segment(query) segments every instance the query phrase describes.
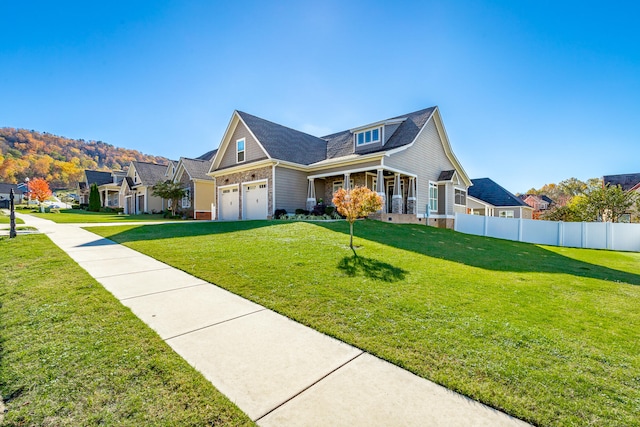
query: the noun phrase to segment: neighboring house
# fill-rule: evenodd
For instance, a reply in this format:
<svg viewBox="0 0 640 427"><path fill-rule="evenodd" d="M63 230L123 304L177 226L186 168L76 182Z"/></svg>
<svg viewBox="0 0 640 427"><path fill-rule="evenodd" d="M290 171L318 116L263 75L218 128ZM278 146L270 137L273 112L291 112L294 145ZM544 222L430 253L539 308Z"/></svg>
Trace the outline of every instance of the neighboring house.
<svg viewBox="0 0 640 427"><path fill-rule="evenodd" d="M126 177L123 180L120 189L120 196L123 202L124 213L130 214L153 213L158 213L162 211L167 207L165 202L162 198L152 195L152 188L156 183L166 181L165 176L168 166L151 163L132 161L129 166Z"/></svg>
<svg viewBox="0 0 640 427"><path fill-rule="evenodd" d="M122 207L122 201L119 194L121 185L123 180L126 175L126 171L105 171L85 170L82 179L78 182L77 189L80 204L89 204L90 186L95 183L98 187L102 207L112 207L110 208Z"/></svg>
<svg viewBox="0 0 640 427"><path fill-rule="evenodd" d="M548 197L544 195L527 194L521 195L518 197L525 203L533 208L533 219L539 219L541 215L552 207L553 201Z"/></svg>
<svg viewBox="0 0 640 427"><path fill-rule="evenodd" d="M357 127L319 138L239 111L234 112L214 158L209 174L216 181L216 218L221 220L260 219L271 218L277 208L292 212L298 209L310 209L321 201L330 205L334 192L343 187L365 186L379 193L385 201L384 208L378 216L384 221L420 222L434 225L452 227L455 212L466 212L466 194L471 182L452 150L438 108L432 107L426 109Z"/></svg>
<svg viewBox="0 0 640 427"><path fill-rule="evenodd" d="M467 201L468 213L472 214L508 218L515 218L532 219L534 209L519 198L502 187L489 178L472 179L473 184L469 189L469 193Z"/></svg>
<svg viewBox="0 0 640 427"><path fill-rule="evenodd" d="M636 191L634 192L640 193L640 173L635 173L631 174L624 174L603 176L603 186L614 186L619 185L624 191L629 192ZM631 207L627 213L620 218L619 222L637 222L640 218L640 216L637 211L636 207Z"/></svg>
<svg viewBox="0 0 640 427"><path fill-rule="evenodd" d="M209 220L213 219L212 215L215 195L215 180L207 174L211 166L211 160L195 159L181 157L177 165L176 171L173 177L173 181L183 183L186 194L180 202L179 210L184 213L189 217L196 219L204 219Z"/></svg>
<svg viewBox="0 0 640 427"><path fill-rule="evenodd" d="M17 184L0 183L0 208L4 208L6 209L10 208L10 194L12 189L14 193L14 204L18 204L22 202L23 195L22 191L19 191Z"/></svg>

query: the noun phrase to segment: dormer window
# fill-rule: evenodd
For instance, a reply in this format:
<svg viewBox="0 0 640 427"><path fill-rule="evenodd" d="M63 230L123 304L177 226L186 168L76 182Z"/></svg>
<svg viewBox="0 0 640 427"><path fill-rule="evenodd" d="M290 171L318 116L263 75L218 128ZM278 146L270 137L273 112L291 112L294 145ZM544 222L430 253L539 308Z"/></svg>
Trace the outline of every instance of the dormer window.
<svg viewBox="0 0 640 427"><path fill-rule="evenodd" d="M137 184L140 182L139 177L137 171L134 171L134 183Z"/></svg>
<svg viewBox="0 0 640 427"><path fill-rule="evenodd" d="M359 146L375 143L379 143L381 140L381 128L377 127L379 128L369 129L355 134L356 141L356 145Z"/></svg>
<svg viewBox="0 0 640 427"><path fill-rule="evenodd" d="M245 139L243 138L236 141L237 160L237 164L245 161Z"/></svg>

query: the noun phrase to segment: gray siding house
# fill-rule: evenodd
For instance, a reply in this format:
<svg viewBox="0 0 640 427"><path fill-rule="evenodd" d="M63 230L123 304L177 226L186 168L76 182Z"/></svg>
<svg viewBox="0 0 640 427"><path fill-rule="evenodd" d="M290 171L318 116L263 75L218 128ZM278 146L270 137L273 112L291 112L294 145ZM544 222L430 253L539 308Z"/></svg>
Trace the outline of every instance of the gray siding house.
<svg viewBox="0 0 640 427"><path fill-rule="evenodd" d="M342 187L365 186L379 193L385 201L383 209L376 216L385 221L426 223L443 227L452 227L455 212L466 213L467 189L472 183L451 149L438 107L425 109L368 124L322 137L317 137L238 111L234 112L208 173L216 182L215 217L221 220L256 219L271 218L277 208L292 212L298 209L309 209L321 200L330 205L334 191Z"/></svg>

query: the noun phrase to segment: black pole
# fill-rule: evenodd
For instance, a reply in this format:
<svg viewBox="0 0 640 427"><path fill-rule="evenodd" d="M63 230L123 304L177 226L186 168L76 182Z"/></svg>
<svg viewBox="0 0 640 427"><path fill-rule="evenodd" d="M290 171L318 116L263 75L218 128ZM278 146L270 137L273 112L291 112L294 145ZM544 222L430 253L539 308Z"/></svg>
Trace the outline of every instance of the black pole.
<svg viewBox="0 0 640 427"><path fill-rule="evenodd" d="M10 191L10 238L15 238L16 236L15 214L14 196L14 192L13 187Z"/></svg>

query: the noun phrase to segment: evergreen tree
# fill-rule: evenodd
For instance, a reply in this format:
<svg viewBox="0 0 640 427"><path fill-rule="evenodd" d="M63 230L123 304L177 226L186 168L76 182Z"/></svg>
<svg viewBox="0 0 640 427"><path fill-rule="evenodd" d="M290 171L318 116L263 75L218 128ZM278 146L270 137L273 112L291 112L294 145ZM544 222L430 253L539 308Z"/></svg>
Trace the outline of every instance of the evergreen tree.
<svg viewBox="0 0 640 427"><path fill-rule="evenodd" d="M93 183L90 188L89 202L88 211L97 212L101 211L100 210L101 205L100 196L97 184Z"/></svg>

